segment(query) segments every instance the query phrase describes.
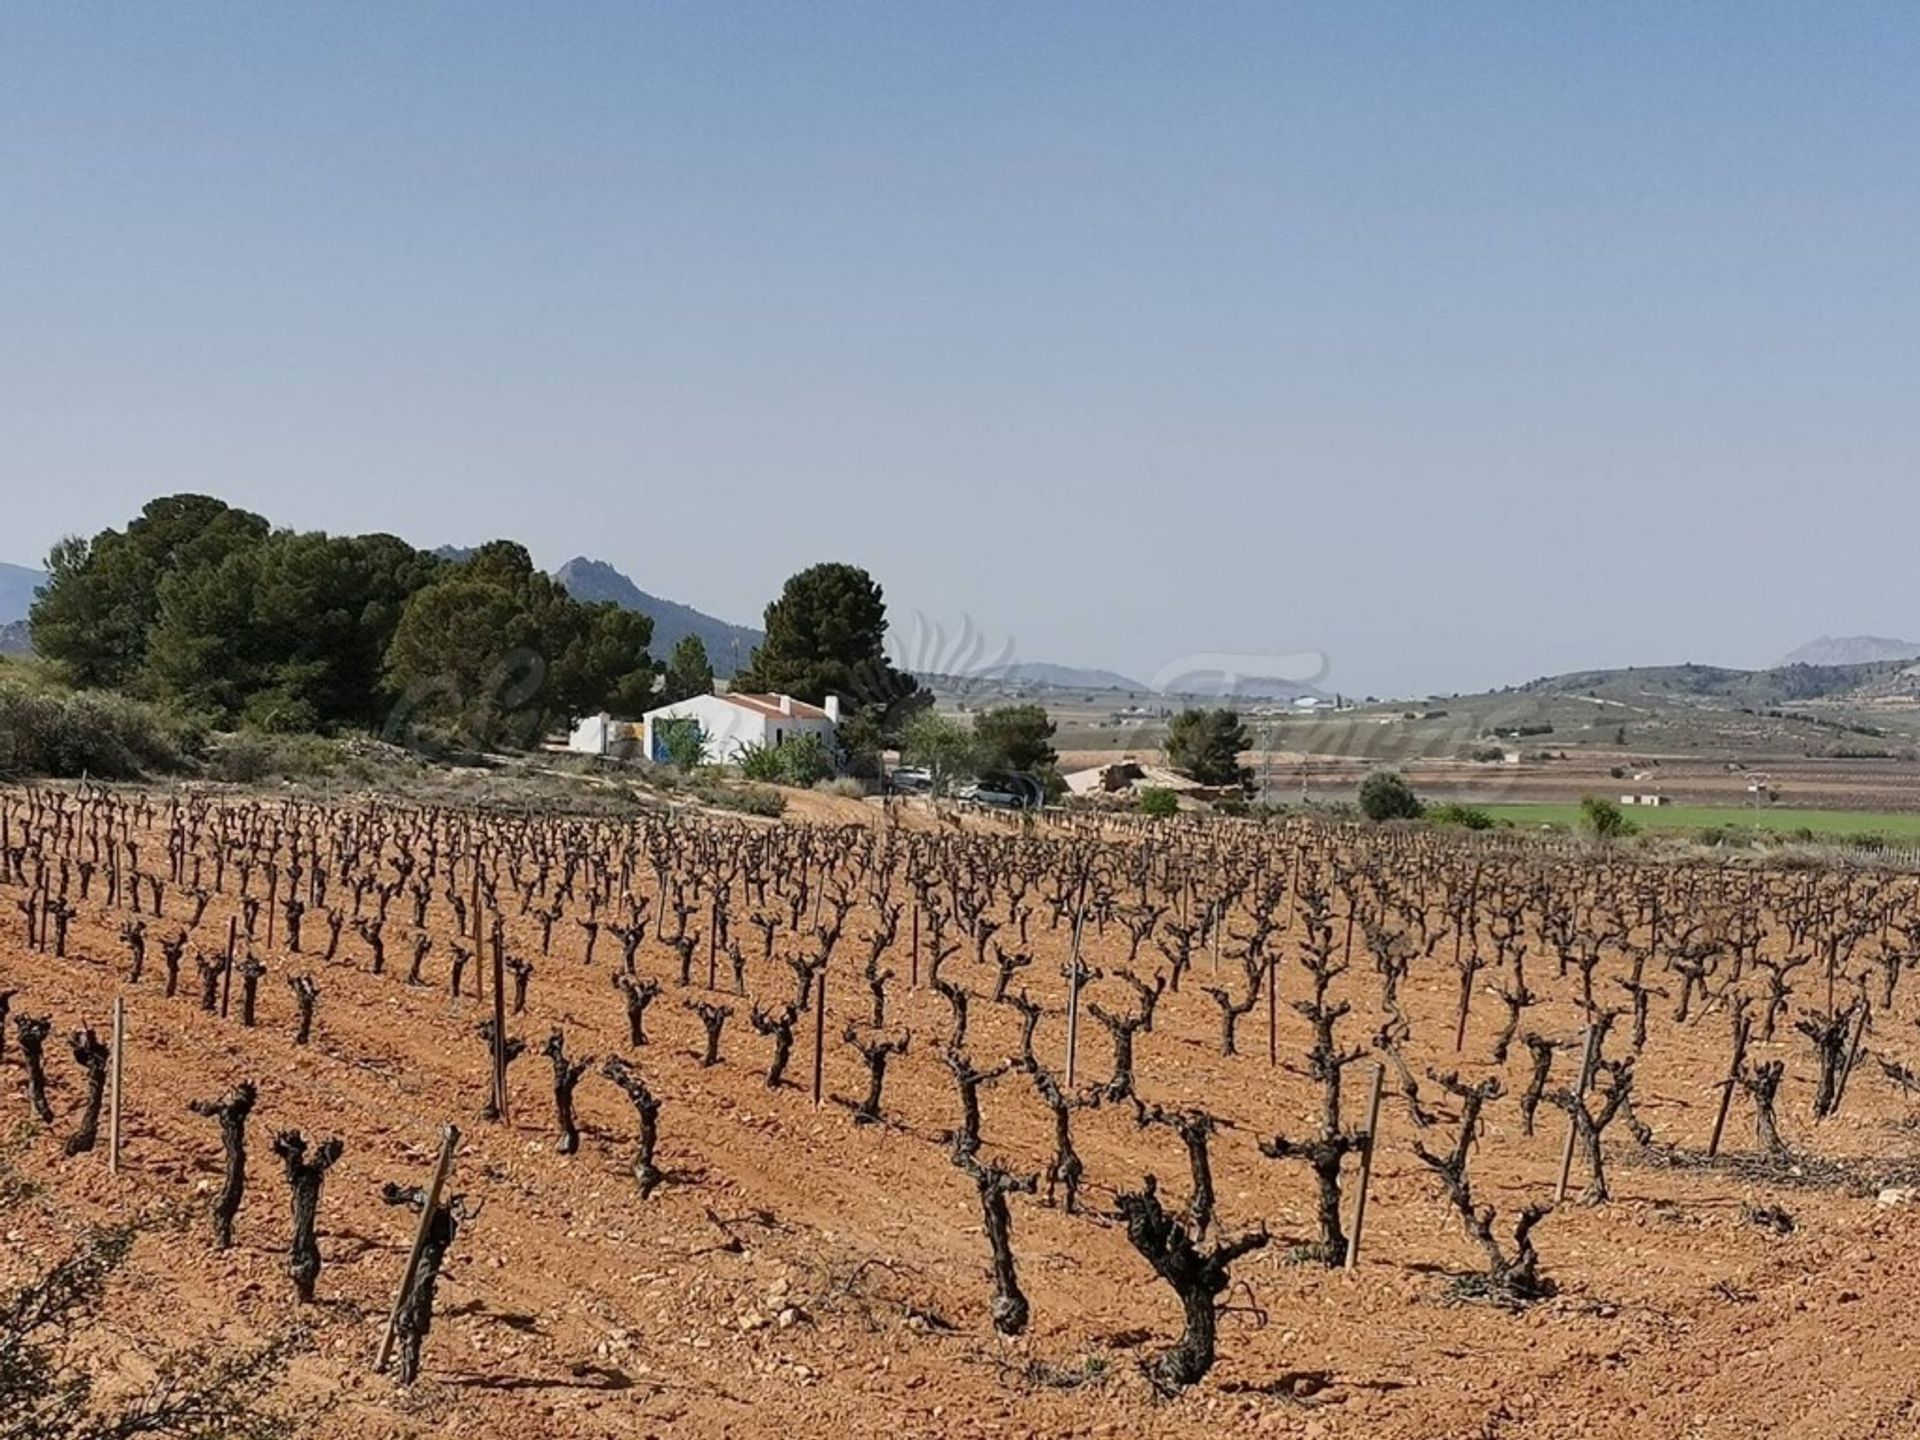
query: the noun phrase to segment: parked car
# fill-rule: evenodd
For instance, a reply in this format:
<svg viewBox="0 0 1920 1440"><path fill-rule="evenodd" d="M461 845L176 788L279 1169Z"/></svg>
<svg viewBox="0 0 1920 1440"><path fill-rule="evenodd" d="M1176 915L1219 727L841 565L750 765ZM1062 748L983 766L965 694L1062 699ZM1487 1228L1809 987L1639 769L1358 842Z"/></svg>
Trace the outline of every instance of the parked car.
<svg viewBox="0 0 1920 1440"><path fill-rule="evenodd" d="M978 781L958 792L961 798L992 807L1014 809L1038 809L1045 803L1044 788L1031 776L1015 773L983 775Z"/></svg>
<svg viewBox="0 0 1920 1440"><path fill-rule="evenodd" d="M933 786L933 777L930 771L922 767L899 767L886 774L884 787L888 793L903 794L921 794L930 792Z"/></svg>

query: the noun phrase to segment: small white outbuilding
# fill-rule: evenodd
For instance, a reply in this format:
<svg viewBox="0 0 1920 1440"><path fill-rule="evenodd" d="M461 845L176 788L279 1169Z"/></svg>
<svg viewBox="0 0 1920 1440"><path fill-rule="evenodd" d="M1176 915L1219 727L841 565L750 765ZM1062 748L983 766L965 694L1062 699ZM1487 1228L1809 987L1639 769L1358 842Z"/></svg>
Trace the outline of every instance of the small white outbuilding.
<svg viewBox="0 0 1920 1440"><path fill-rule="evenodd" d="M840 717L838 697L828 697L824 706L816 706L787 695L729 693L702 695L649 711L643 716L641 754L654 761L668 760L667 737L676 725L693 724L702 738L702 759L709 764L735 763L745 749L771 747L802 735L817 734L831 750L837 749L837 728Z"/></svg>

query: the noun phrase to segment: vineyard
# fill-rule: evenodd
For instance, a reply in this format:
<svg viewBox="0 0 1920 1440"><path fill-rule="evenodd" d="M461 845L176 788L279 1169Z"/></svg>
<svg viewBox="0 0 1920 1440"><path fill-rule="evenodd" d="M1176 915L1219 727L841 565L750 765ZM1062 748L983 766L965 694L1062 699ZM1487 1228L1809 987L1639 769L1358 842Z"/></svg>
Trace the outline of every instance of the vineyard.
<svg viewBox="0 0 1920 1440"><path fill-rule="evenodd" d="M106 1314L117 1372L137 1387L153 1345L291 1346L277 1399L319 1434L1290 1434L1365 1437L1911 1435L1920 1427L1908 1366L1906 1282L1920 1275L1913 1093L1920 1088L1920 877L1893 865L1810 867L1657 858L1538 839L1314 823L1052 818L1016 825L895 810L846 826L663 815L615 819L86 788L0 792L0 1120L11 1187L0 1286L12 1287L95 1224L144 1225Z"/></svg>

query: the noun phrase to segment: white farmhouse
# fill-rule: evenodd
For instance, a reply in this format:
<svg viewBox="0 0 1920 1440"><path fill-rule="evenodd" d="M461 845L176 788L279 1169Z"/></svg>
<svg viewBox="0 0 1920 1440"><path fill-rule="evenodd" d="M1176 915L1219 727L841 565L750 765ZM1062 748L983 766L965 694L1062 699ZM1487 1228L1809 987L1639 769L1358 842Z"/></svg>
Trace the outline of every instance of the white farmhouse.
<svg viewBox="0 0 1920 1440"><path fill-rule="evenodd" d="M676 724L696 724L702 739L704 762L716 764L735 763L744 749L776 746L788 739L807 734L819 735L831 750L837 747L837 728L840 716L838 698L829 696L823 708L785 695L731 693L702 695L649 711L643 717L641 754L656 761L667 760L666 736Z"/></svg>

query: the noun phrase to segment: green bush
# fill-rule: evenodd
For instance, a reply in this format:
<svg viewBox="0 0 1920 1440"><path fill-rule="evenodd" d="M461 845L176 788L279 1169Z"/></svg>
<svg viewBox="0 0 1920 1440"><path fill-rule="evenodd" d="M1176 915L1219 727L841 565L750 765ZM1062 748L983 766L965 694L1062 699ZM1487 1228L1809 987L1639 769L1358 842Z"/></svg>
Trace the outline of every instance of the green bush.
<svg viewBox="0 0 1920 1440"><path fill-rule="evenodd" d="M774 746L763 744L749 744L741 747L736 756L736 763L743 777L750 780L768 783L778 783L781 778L781 760Z"/></svg>
<svg viewBox="0 0 1920 1440"><path fill-rule="evenodd" d="M696 786L695 793L702 802L714 808L769 818L780 818L786 807L786 797L777 790L761 785L731 786L712 783Z"/></svg>
<svg viewBox="0 0 1920 1440"><path fill-rule="evenodd" d="M669 764L684 773L690 772L702 762L706 740L697 720L682 720L664 719L655 723L655 732Z"/></svg>
<svg viewBox="0 0 1920 1440"><path fill-rule="evenodd" d="M1402 775L1393 771L1376 771L1368 776L1359 788L1357 799L1360 810L1368 819L1378 823L1387 821L1420 818L1424 808L1417 795Z"/></svg>
<svg viewBox="0 0 1920 1440"><path fill-rule="evenodd" d="M1597 840L1608 841L1633 835L1637 830L1617 803L1599 796L1588 794L1580 802L1583 827Z"/></svg>
<svg viewBox="0 0 1920 1440"><path fill-rule="evenodd" d="M220 738L209 747L203 766L209 778L229 783L248 784L270 779L305 779L331 773L339 768L341 754L329 741L313 735L282 736L243 732Z"/></svg>
<svg viewBox="0 0 1920 1440"><path fill-rule="evenodd" d="M835 772L833 755L822 737L816 734L802 734L784 740L776 745L755 744L742 747L736 761L743 777L765 783L809 787L832 777Z"/></svg>
<svg viewBox="0 0 1920 1440"><path fill-rule="evenodd" d="M780 756L784 782L795 786L808 787L833 776L835 769L833 754L819 734L807 733L786 739L775 747L776 754Z"/></svg>
<svg viewBox="0 0 1920 1440"><path fill-rule="evenodd" d="M1144 815L1162 818L1177 815L1179 807L1176 794L1172 790L1162 787L1147 787L1140 791L1137 804L1139 812Z"/></svg>
<svg viewBox="0 0 1920 1440"><path fill-rule="evenodd" d="M199 741L192 727L154 706L104 692L85 691L67 694L35 690L12 680L0 681L0 776L31 775L61 778L133 779L187 768Z"/></svg>
<svg viewBox="0 0 1920 1440"><path fill-rule="evenodd" d="M841 798L864 799L868 793L868 787L859 779L849 776L845 776L816 781L812 788L817 792L833 795Z"/></svg>
<svg viewBox="0 0 1920 1440"><path fill-rule="evenodd" d="M1495 824L1494 818L1485 810L1462 804L1449 802L1426 808L1425 818L1434 825L1453 827L1476 831L1491 830Z"/></svg>

